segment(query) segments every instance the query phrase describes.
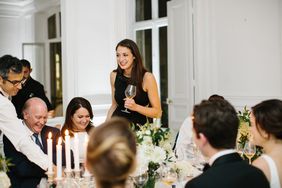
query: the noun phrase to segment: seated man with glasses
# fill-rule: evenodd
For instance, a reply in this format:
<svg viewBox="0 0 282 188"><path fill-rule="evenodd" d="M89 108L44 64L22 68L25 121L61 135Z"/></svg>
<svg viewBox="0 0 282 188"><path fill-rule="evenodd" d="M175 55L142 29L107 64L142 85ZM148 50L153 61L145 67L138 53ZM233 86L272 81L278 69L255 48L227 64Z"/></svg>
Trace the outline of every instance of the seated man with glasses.
<svg viewBox="0 0 282 188"><path fill-rule="evenodd" d="M5 55L0 58L0 129L7 137L12 143L17 150L21 152L28 157L28 159L32 161L42 168L42 169L46 170L48 166L48 160L47 156L30 138L26 130L22 125L22 121L18 119L15 109L13 105L9 99L12 96L16 95L18 91L22 88L22 84L24 81L22 69L22 65L19 59L10 55Z"/></svg>

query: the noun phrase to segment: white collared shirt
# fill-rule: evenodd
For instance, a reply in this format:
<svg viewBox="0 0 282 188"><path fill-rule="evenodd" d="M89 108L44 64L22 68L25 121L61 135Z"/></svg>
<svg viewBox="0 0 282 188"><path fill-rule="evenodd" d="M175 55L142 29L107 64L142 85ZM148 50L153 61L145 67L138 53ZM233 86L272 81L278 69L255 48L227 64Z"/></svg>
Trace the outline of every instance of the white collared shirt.
<svg viewBox="0 0 282 188"><path fill-rule="evenodd" d="M234 149L225 149L227 150L223 150L218 152L212 156L209 160L209 165L212 166L212 165L216 159L222 156L233 153L236 153L236 150Z"/></svg>
<svg viewBox="0 0 282 188"><path fill-rule="evenodd" d="M30 130L24 121L22 121L22 122L28 133L28 134L35 143L36 143L36 139L34 135L34 132ZM38 133L38 138L41 144L42 146L43 144L42 145L41 133Z"/></svg>
<svg viewBox="0 0 282 188"><path fill-rule="evenodd" d="M35 163L42 168L42 169L47 170L48 164L48 159L47 155L43 153L43 152L30 138L30 136L25 128L22 124L21 120L17 118L17 115L14 107L10 100L2 95L0 95L0 128L3 133L4 133L14 146L17 150L26 155L29 160Z"/></svg>
<svg viewBox="0 0 282 188"><path fill-rule="evenodd" d="M10 96L0 87L0 92L5 96L3 97L10 98Z"/></svg>

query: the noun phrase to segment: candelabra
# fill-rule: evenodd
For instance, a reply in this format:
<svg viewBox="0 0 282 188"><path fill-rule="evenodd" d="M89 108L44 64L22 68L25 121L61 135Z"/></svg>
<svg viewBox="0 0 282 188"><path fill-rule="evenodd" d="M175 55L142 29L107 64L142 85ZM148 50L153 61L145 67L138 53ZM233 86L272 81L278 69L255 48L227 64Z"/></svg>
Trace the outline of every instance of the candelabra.
<svg viewBox="0 0 282 188"><path fill-rule="evenodd" d="M56 175L52 172L48 172L46 173L48 178L46 187L49 188L94 188L95 186L94 179L92 175L86 169L84 172L81 178L81 170L71 171L73 170L67 171L65 169L64 173L65 172L63 177L53 177Z"/></svg>
<svg viewBox="0 0 282 188"><path fill-rule="evenodd" d="M92 188L96 187L93 185L95 184L92 176L86 169L83 175L83 181L81 185L81 188Z"/></svg>
<svg viewBox="0 0 282 188"><path fill-rule="evenodd" d="M54 177L54 172L49 172L49 171L46 173L48 178L47 181L47 187L50 188L55 188L56 187Z"/></svg>

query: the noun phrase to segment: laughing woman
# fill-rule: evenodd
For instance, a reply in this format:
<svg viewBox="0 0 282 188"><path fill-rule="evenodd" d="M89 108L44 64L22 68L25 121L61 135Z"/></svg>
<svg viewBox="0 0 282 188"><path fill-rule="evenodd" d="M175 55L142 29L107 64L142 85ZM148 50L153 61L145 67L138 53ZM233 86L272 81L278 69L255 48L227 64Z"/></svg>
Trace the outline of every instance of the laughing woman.
<svg viewBox="0 0 282 188"><path fill-rule="evenodd" d="M94 127L91 121L93 118L93 114L90 102L84 98L80 97L74 97L69 103L66 110L65 121L61 130L61 133L64 139L65 133L67 129L71 138L71 148L73 152L74 150L74 133L77 133L79 141L79 143L84 143L85 138L93 127ZM85 159L85 152L86 152L84 147L79 147L79 157L80 163L84 163Z"/></svg>
<svg viewBox="0 0 282 188"><path fill-rule="evenodd" d="M154 75L146 70L142 62L141 56L137 46L135 42L129 39L124 39L118 43L116 47L116 51L117 69L111 72L110 77L111 86L112 92L112 104L108 112L107 116L107 120L114 116L118 116L123 117L127 119L133 123L142 125L146 123L147 121L152 122L152 118L160 118L162 113L158 91L157 84ZM133 98L126 98L125 93L125 89L129 84L136 85L136 96ZM125 108L130 112L125 112Z"/></svg>

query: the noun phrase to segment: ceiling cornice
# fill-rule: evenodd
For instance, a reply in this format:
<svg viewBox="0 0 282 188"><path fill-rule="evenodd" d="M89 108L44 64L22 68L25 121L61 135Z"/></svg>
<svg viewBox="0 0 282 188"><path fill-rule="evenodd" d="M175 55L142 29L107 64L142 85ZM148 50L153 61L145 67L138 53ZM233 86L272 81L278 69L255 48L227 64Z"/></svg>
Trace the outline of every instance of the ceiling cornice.
<svg viewBox="0 0 282 188"><path fill-rule="evenodd" d="M0 17L18 17L22 15L27 9L29 6L29 10L32 5L33 7L33 4L34 0L0 0Z"/></svg>
<svg viewBox="0 0 282 188"><path fill-rule="evenodd" d="M46 1L38 0L0 0L0 17L11 17L11 18L15 17L19 17L27 13L30 13L36 11L40 11L49 10L47 9L53 6L56 6L60 4L60 0L50 0Z"/></svg>

